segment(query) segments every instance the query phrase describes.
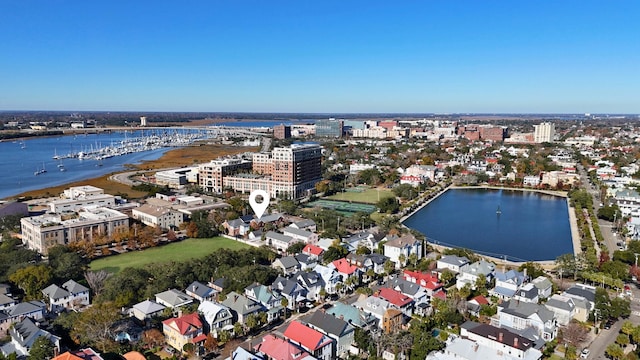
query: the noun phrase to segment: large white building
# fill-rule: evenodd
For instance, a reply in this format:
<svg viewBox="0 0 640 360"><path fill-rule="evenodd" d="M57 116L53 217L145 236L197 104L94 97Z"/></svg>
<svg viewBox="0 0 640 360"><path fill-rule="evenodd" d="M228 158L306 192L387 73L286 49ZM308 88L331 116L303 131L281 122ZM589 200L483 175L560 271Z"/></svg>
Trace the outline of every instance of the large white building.
<svg viewBox="0 0 640 360"><path fill-rule="evenodd" d="M48 203L51 212L57 213L68 212L74 212L81 208L88 207L115 207L115 196L108 194L104 194L104 190L97 187L86 185L87 186L72 187L63 191L63 198L54 200Z"/></svg>
<svg viewBox="0 0 640 360"><path fill-rule="evenodd" d="M555 127L554 123L544 122L534 126L534 143L553 142L555 135Z"/></svg>
<svg viewBox="0 0 640 360"><path fill-rule="evenodd" d="M22 241L28 248L45 255L51 247L59 244L64 245L83 240L92 241L99 237L105 236L109 237L117 233L129 231L129 220L128 216L116 210L105 208L95 208L91 209L84 209L76 213L60 214L48 214L32 217L21 218Z"/></svg>
<svg viewBox="0 0 640 360"><path fill-rule="evenodd" d="M170 208L154 206L152 205L146 204L132 210L132 217L137 220L148 226L164 229L177 228L184 222L184 217L183 213Z"/></svg>

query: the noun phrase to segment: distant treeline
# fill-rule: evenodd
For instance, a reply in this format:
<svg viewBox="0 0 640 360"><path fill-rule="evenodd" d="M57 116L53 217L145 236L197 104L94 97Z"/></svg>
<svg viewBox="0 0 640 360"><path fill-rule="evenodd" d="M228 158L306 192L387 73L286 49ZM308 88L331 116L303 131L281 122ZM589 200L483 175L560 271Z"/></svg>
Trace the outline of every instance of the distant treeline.
<svg viewBox="0 0 640 360"><path fill-rule="evenodd" d="M56 136L63 135L63 131L39 131L34 133L26 132L10 132L0 133L0 140L6 140L13 139L30 137L51 136Z"/></svg>

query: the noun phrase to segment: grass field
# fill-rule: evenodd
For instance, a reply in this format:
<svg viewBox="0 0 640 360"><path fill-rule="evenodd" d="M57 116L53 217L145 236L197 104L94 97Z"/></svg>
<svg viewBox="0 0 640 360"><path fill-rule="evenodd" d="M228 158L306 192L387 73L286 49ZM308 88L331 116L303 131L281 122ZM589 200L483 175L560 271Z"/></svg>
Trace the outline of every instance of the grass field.
<svg viewBox="0 0 640 360"><path fill-rule="evenodd" d="M246 249L249 245L222 237L214 237L216 238L196 239L189 239L182 241L140 251L136 251L107 257L95 260L90 263L90 268L92 271L103 270L116 273L128 267L139 268L151 263L156 263L170 261L184 261L190 259L203 257L221 248L225 248L233 250Z"/></svg>
<svg viewBox="0 0 640 360"><path fill-rule="evenodd" d="M381 199L394 196L391 190L385 189L368 189L361 192L345 192L336 194L325 198L325 199L334 200L348 201L361 202L366 203L375 204ZM379 199L378 196L378 191L379 193Z"/></svg>

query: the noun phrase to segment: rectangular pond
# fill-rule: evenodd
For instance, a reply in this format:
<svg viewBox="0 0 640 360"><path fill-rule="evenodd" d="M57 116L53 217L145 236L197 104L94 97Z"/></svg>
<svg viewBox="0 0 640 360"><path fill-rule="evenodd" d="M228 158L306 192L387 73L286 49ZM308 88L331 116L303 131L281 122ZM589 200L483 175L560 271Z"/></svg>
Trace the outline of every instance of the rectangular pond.
<svg viewBox="0 0 640 360"><path fill-rule="evenodd" d="M560 255L573 252L567 200L566 198L529 191L494 189L475 189L450 189L403 222L405 226L422 232L431 243L452 247L466 248L481 254L514 261L533 261L554 260Z"/></svg>

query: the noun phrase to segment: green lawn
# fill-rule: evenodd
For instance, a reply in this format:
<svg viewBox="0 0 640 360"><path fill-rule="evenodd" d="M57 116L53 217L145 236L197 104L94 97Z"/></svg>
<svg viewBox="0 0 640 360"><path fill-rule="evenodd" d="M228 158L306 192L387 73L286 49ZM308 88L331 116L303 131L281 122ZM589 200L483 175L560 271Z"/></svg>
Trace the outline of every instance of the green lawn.
<svg viewBox="0 0 640 360"><path fill-rule="evenodd" d="M116 273L128 267L140 268L147 264L168 261L184 261L189 259L203 257L221 248L225 248L233 250L244 249L249 248L249 245L222 237L214 237L216 238L190 239L140 251L136 251L107 257L95 260L90 263L90 267L91 271L104 270L114 273Z"/></svg>
<svg viewBox="0 0 640 360"><path fill-rule="evenodd" d="M393 197L394 195L391 190L387 189L368 189L362 192L341 192L325 198L325 199L334 200L350 201L366 203L375 204L381 199L388 197Z"/></svg>

